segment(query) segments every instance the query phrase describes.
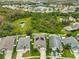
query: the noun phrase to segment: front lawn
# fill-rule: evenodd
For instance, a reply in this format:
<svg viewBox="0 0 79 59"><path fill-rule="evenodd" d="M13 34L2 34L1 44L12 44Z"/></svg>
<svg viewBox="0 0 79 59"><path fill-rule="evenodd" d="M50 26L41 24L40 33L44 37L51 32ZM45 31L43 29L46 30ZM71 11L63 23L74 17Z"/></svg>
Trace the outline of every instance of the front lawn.
<svg viewBox="0 0 79 59"><path fill-rule="evenodd" d="M0 59L5 59L4 56L5 55L0 54Z"/></svg>
<svg viewBox="0 0 79 59"><path fill-rule="evenodd" d="M40 54L38 50L36 48L35 50L33 46L34 46L33 42L34 44L33 38L32 41L30 43L30 47L31 51L30 49L30 55L33 56L40 56Z"/></svg>
<svg viewBox="0 0 79 59"><path fill-rule="evenodd" d="M26 51L23 55L23 57L29 57L30 55L30 51Z"/></svg>
<svg viewBox="0 0 79 59"><path fill-rule="evenodd" d="M59 59L64 59L62 58L56 58Z"/></svg>
<svg viewBox="0 0 79 59"><path fill-rule="evenodd" d="M62 57L66 57L75 58L74 54L71 53L70 49L63 49L65 50L61 53L63 53L62 56Z"/></svg>

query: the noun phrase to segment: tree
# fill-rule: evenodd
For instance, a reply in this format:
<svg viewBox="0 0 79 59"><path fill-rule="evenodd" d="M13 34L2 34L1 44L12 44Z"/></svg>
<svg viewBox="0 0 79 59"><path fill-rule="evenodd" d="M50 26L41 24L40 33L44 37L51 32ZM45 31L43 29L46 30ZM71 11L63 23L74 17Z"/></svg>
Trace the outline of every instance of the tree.
<svg viewBox="0 0 79 59"><path fill-rule="evenodd" d="M29 36L33 33L32 32L30 29L26 31L27 36Z"/></svg>
<svg viewBox="0 0 79 59"><path fill-rule="evenodd" d="M67 44L63 47L66 49L70 49L72 47L68 44Z"/></svg>

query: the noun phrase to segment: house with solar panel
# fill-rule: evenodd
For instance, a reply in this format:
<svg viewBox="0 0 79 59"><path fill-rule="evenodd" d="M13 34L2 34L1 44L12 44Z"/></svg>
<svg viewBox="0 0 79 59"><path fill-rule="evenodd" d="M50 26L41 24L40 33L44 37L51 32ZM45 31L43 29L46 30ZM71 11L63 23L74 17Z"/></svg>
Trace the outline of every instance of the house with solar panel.
<svg viewBox="0 0 79 59"><path fill-rule="evenodd" d="M71 48L73 52L79 52L79 44L77 40L76 41L75 37L71 37L73 36L69 37L68 37L64 39L63 44L66 45L68 44Z"/></svg>
<svg viewBox="0 0 79 59"><path fill-rule="evenodd" d="M17 37L14 36L6 36L8 37L4 37L0 39L0 53L4 55L5 57L5 59L11 59L13 50L15 38Z"/></svg>
<svg viewBox="0 0 79 59"><path fill-rule="evenodd" d="M30 36L25 36L27 37L21 37L19 38L16 50L17 51L17 55L16 59L20 59L19 58L23 59L22 56L24 52L25 54L25 52L30 50Z"/></svg>
<svg viewBox="0 0 79 59"><path fill-rule="evenodd" d="M63 48L61 42L61 37L55 34L50 34L49 37L49 48L50 48L56 51L57 49L61 51L63 50Z"/></svg>
<svg viewBox="0 0 79 59"><path fill-rule="evenodd" d="M34 48L43 48L41 47L46 48L46 43L45 34L40 33L42 34L40 34L36 33L38 34L34 34Z"/></svg>

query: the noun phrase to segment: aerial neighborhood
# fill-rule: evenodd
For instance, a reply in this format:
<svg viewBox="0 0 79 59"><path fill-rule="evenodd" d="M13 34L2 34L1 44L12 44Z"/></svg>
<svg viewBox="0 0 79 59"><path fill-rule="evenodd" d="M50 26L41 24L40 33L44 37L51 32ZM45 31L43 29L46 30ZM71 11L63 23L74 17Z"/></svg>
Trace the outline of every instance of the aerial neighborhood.
<svg viewBox="0 0 79 59"><path fill-rule="evenodd" d="M51 4L47 6L42 4L38 4L33 6L34 5L30 5L26 4L27 5L20 5L22 6L16 5L3 5L2 7L6 8L4 7L8 8L13 9L21 9L25 11L34 12L40 12L42 13L47 12L45 13L58 12L64 13L75 12L79 7L79 6L68 6L60 4L56 5L57 4Z"/></svg>
<svg viewBox="0 0 79 59"><path fill-rule="evenodd" d="M24 1L19 0L15 1L17 0L1 0L0 3L0 59L79 59L79 1L77 0L76 1L72 0L54 0L22 0Z"/></svg>
<svg viewBox="0 0 79 59"><path fill-rule="evenodd" d="M64 36L60 34L54 34L40 33L33 33L33 38L30 37L32 36L20 36L22 35L14 36L10 36L2 37L0 40L0 54L2 54L3 55L5 59L12 59L13 57L12 56L15 51L17 53L16 56L13 56L17 58L15 59L24 59L27 58L25 59L33 57L34 58L46 59L47 58L55 59L60 58L71 58L72 59L79 56L75 55L79 53L79 35L75 36L77 37L69 36ZM31 52L38 54L38 56L32 55L30 54ZM69 57L66 55L65 54L67 53L71 55Z"/></svg>

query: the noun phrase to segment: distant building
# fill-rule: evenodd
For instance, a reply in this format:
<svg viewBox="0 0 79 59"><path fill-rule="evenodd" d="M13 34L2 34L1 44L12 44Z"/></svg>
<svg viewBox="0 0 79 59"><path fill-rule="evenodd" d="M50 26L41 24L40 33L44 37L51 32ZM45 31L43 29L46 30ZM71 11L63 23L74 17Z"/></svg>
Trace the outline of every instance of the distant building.
<svg viewBox="0 0 79 59"><path fill-rule="evenodd" d="M49 7L37 6L39 7L35 7L32 11L33 12L37 12L46 13L44 12L48 13L53 12L53 8Z"/></svg>
<svg viewBox="0 0 79 59"><path fill-rule="evenodd" d="M50 34L49 37L49 47L55 49L55 50L59 49L61 52L63 49L61 42L61 37L57 36L59 35L54 34Z"/></svg>
<svg viewBox="0 0 79 59"><path fill-rule="evenodd" d="M39 3L44 2L48 2L48 0L30 0L30 2Z"/></svg>
<svg viewBox="0 0 79 59"><path fill-rule="evenodd" d="M63 13L75 12L76 9L75 6L66 6L62 8L61 6L59 9L59 11Z"/></svg>
<svg viewBox="0 0 79 59"><path fill-rule="evenodd" d="M46 48L46 41L45 34L34 34L34 48L43 48L41 47Z"/></svg>
<svg viewBox="0 0 79 59"><path fill-rule="evenodd" d="M5 55L5 59L11 59L13 51L14 42L15 40L15 36L6 36L8 37L3 37L0 42L0 52L4 54Z"/></svg>
<svg viewBox="0 0 79 59"><path fill-rule="evenodd" d="M69 32L76 30L78 30L79 28L79 23L72 23L71 25L64 27L64 31L65 30Z"/></svg>
<svg viewBox="0 0 79 59"><path fill-rule="evenodd" d="M69 18L70 21L76 22L76 18L72 17L71 15Z"/></svg>
<svg viewBox="0 0 79 59"><path fill-rule="evenodd" d="M65 17L60 17L59 20L59 22L68 22L68 19L64 18Z"/></svg>
<svg viewBox="0 0 79 59"><path fill-rule="evenodd" d="M63 42L65 46L66 45L68 45L66 44L70 45L73 52L79 52L79 44L75 38L71 36L72 37L69 37L65 38Z"/></svg>

